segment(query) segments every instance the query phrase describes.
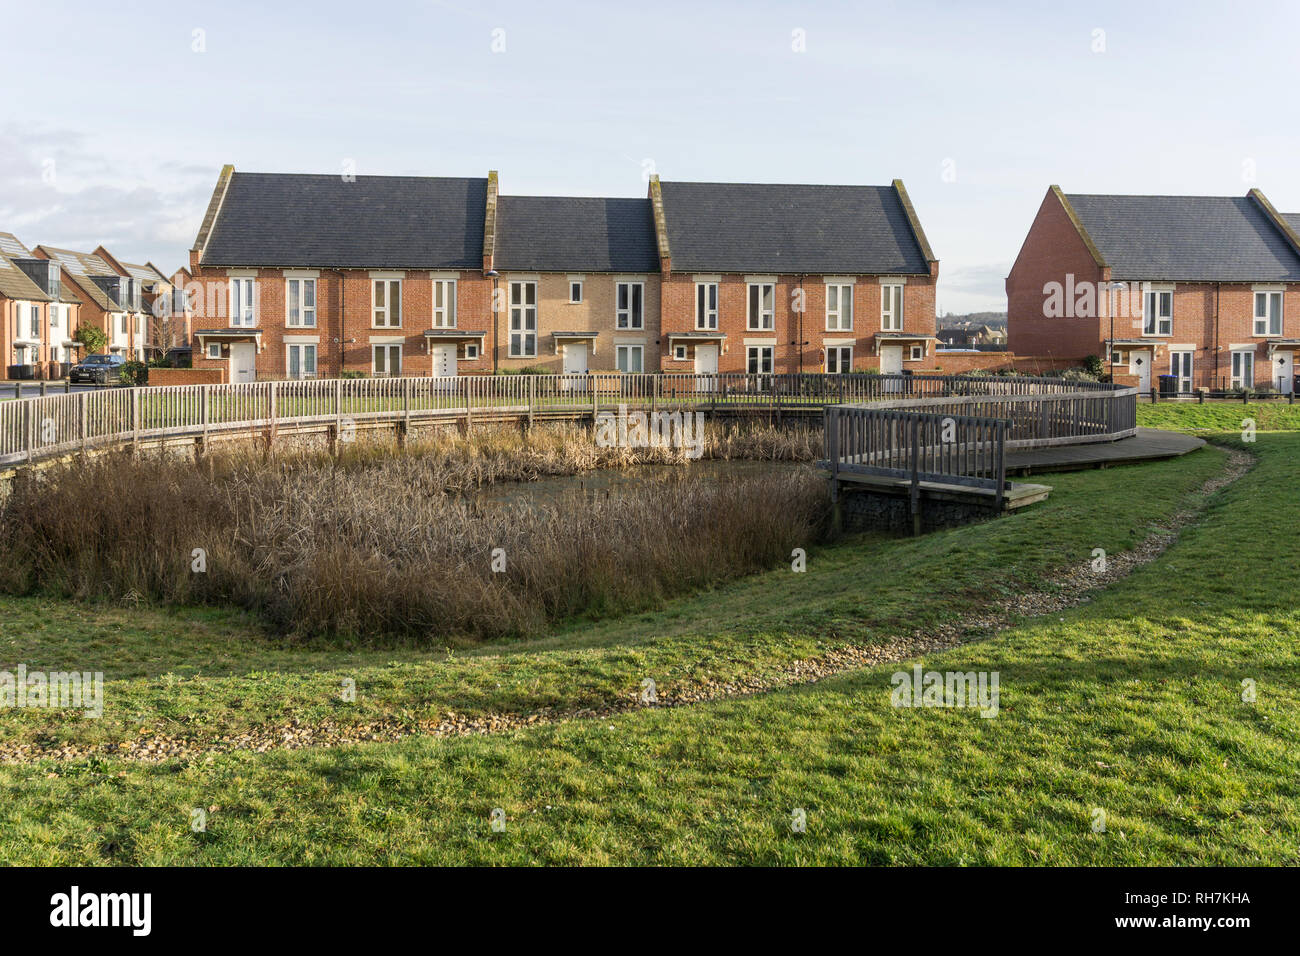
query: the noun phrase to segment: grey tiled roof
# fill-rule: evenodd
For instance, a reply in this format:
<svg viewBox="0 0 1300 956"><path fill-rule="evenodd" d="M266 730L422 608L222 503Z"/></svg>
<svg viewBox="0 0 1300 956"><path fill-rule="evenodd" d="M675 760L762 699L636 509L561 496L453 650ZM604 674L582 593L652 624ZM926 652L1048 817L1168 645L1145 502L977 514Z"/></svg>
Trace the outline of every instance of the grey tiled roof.
<svg viewBox="0 0 1300 956"><path fill-rule="evenodd" d="M481 268L487 178L460 178L360 176L349 182L337 175L234 173L202 259L204 265L237 266L398 269L403 268Z"/></svg>
<svg viewBox="0 0 1300 956"><path fill-rule="evenodd" d="M81 291L103 310L113 312L122 310L123 307L90 277L98 275L116 277L117 273L99 256L49 246L42 244L38 248L59 263L64 276L69 277Z"/></svg>
<svg viewBox="0 0 1300 956"><path fill-rule="evenodd" d="M1300 213L1295 214L1282 214L1284 218L1293 230L1300 232Z"/></svg>
<svg viewBox="0 0 1300 956"><path fill-rule="evenodd" d="M50 301L50 297L20 268L12 262L11 258L31 258L31 252L11 233L0 232L0 296L16 300L44 302Z"/></svg>
<svg viewBox="0 0 1300 956"><path fill-rule="evenodd" d="M659 264L651 204L648 199L502 196L498 197L496 267L501 270L528 270L562 272L659 272Z"/></svg>
<svg viewBox="0 0 1300 956"><path fill-rule="evenodd" d="M929 274L929 266L914 234L897 191L892 186L776 185L662 182L662 192L673 271L839 274Z"/></svg>
<svg viewBox="0 0 1300 956"><path fill-rule="evenodd" d="M1258 204L1248 197L1137 196L1068 194L1067 198L1117 280L1254 281L1300 281L1300 257Z"/></svg>

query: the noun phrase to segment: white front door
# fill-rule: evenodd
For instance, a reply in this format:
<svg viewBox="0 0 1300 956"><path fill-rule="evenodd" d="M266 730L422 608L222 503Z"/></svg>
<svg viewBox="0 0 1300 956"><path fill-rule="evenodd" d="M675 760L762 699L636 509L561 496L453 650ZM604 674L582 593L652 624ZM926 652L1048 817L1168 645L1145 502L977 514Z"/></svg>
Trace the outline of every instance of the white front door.
<svg viewBox="0 0 1300 956"><path fill-rule="evenodd" d="M231 343L230 350L230 382L235 383L251 382L255 381L256 347L254 343L242 342Z"/></svg>
<svg viewBox="0 0 1300 956"><path fill-rule="evenodd" d="M1144 392L1149 391L1151 386L1152 372L1151 367L1152 355L1150 351L1141 350L1129 352L1129 373L1139 377L1139 389Z"/></svg>
<svg viewBox="0 0 1300 956"><path fill-rule="evenodd" d="M880 351L880 370L882 374L891 375L901 375L903 368L903 346L881 346ZM885 382L884 387L887 392L903 391L903 382L898 379L890 379Z"/></svg>
<svg viewBox="0 0 1300 956"><path fill-rule="evenodd" d="M717 374L718 368L719 346L715 343L702 344L695 345L694 364L694 372L697 377L696 388L701 391L712 391L716 380L712 377Z"/></svg>
<svg viewBox="0 0 1300 956"><path fill-rule="evenodd" d="M437 377L453 377L457 375L457 345L452 344L448 345L438 345L433 347L433 375Z"/></svg>
<svg viewBox="0 0 1300 956"><path fill-rule="evenodd" d="M585 376L588 371L588 344L584 342L569 342L562 347L562 373L566 376ZM561 387L566 390L585 391L585 379L580 380L567 378L562 380Z"/></svg>
<svg viewBox="0 0 1300 956"><path fill-rule="evenodd" d="M1281 394L1290 395L1293 389L1294 361L1294 351L1277 351L1274 356L1274 383Z"/></svg>

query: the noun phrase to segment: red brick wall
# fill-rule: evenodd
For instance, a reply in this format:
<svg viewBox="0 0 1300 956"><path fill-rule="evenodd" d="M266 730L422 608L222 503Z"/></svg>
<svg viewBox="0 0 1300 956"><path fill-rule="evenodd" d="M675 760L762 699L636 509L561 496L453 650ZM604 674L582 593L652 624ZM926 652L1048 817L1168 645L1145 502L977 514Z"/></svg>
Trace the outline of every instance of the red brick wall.
<svg viewBox="0 0 1300 956"><path fill-rule="evenodd" d="M946 374L962 374L973 370L1002 371L1010 369L1026 375L1044 375L1052 372L1080 366L1080 361L1058 356L1022 356L1007 352L936 352L927 364L929 371L937 371Z"/></svg>
<svg viewBox="0 0 1300 956"><path fill-rule="evenodd" d="M169 386L211 384L224 384L226 380L226 369L218 367L185 369L151 368L148 373L148 385L153 386ZM218 363L210 363L214 366Z"/></svg>
<svg viewBox="0 0 1300 956"><path fill-rule="evenodd" d="M1043 356L1060 356L1078 361L1087 355L1101 355L1105 334L1097 311L1092 318L1047 317L1044 313L1046 298L1044 287L1051 282L1066 284L1067 275L1073 275L1075 283L1104 283L1103 274L1054 192L1049 191L1043 201L1005 283L1008 301L1008 350L1019 354Z"/></svg>

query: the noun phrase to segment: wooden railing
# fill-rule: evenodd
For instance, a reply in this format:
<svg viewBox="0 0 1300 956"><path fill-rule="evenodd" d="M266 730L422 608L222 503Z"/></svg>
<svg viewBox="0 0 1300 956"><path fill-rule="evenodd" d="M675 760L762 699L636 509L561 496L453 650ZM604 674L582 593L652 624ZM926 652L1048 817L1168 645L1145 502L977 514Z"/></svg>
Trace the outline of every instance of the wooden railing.
<svg viewBox="0 0 1300 956"><path fill-rule="evenodd" d="M589 417L622 405L646 410L659 408L744 409L816 413L828 406L889 402L890 406L939 401L932 412L978 417L1016 406L1017 397L1027 396L1039 404L1046 396L1060 402L1037 427L1054 429L1067 418L1100 414L1101 406L1084 402L1134 391L1106 385L1088 386L1048 379L907 375L843 374L755 375L724 373L710 375L597 373L586 375L525 375L309 380L97 390L0 401L0 465L28 463L86 449L155 440L265 430L268 434L301 426L370 422L407 424L452 419L469 423L483 415L499 421Z"/></svg>

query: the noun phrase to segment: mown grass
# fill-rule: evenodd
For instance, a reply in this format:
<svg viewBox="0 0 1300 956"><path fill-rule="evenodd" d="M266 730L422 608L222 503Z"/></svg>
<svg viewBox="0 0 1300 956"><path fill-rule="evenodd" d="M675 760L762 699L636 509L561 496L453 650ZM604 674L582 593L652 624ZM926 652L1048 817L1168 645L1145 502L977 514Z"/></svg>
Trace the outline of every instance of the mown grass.
<svg viewBox="0 0 1300 956"><path fill-rule="evenodd" d="M0 768L0 858L10 862L213 863L798 863L1248 864L1300 862L1300 820L1293 783L1300 771L1300 668L1296 660L1298 566L1280 558L1277 529L1294 524L1300 505L1290 493L1300 476L1300 435L1265 434L1252 446L1260 465L1214 498L1207 513L1164 556L1072 611L1028 621L990 640L928 657L926 668L1000 671L1002 711L991 721L965 710L897 710L889 705L891 666L855 672L812 686L727 702L457 740L425 739L316 751L223 755L150 767L104 760ZM561 695L607 668L623 692L678 661L683 673L758 667L796 645L880 636L901 621L926 622L1007 574L1007 588L1099 547L1118 552L1175 509L1223 460L1212 448L1173 462L1055 477L1052 500L1019 516L909 541L857 540L813 553L807 574L769 573L640 616L454 661L380 670L446 669L451 694L477 679L486 705ZM240 682L291 688L293 680L251 673ZM207 833L190 832L190 810L209 808ZM807 833L794 834L789 825L795 807L807 811ZM506 831L492 833L488 816L495 806L507 813ZM1241 702L1241 680L1257 681L1257 703ZM1108 816L1106 833L1091 830L1098 807ZM146 678L109 687L113 698ZM437 686L414 682L412 700ZM736 617L710 626L712 613Z"/></svg>
<svg viewBox="0 0 1300 956"><path fill-rule="evenodd" d="M1278 401L1265 402L1211 402L1203 404L1188 402L1167 402L1138 405L1138 424L1143 427L1160 428L1196 432L1234 432L1239 434L1246 426L1242 423L1247 419L1254 420L1256 431L1291 430L1300 429L1300 406Z"/></svg>

